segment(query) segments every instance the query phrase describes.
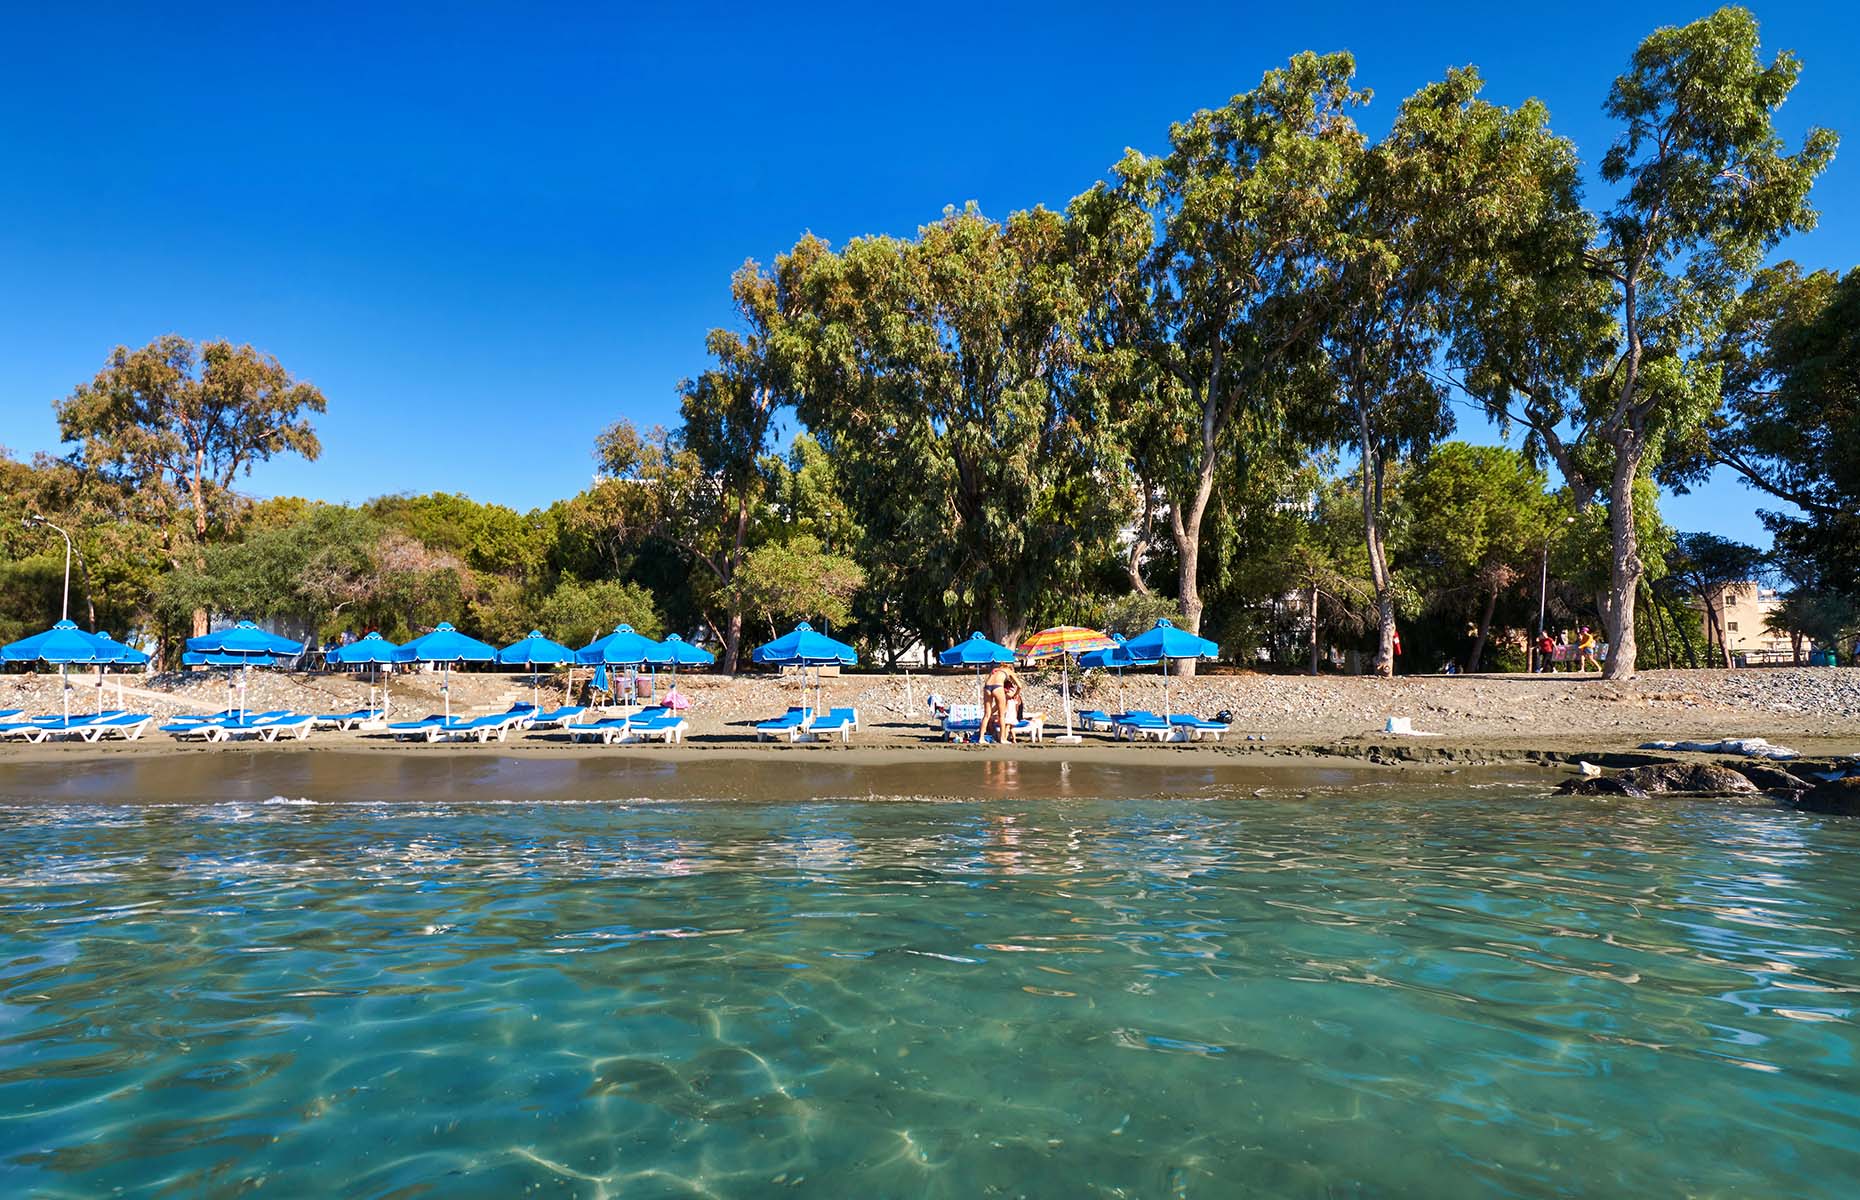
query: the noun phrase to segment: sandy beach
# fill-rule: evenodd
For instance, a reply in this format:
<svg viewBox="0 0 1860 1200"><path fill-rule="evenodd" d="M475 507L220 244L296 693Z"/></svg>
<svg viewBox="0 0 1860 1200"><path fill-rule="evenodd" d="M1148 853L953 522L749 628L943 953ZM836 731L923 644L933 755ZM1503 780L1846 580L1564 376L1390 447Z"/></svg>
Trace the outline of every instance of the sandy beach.
<svg viewBox="0 0 1860 1200"><path fill-rule="evenodd" d="M825 681L825 704L858 707L861 725L850 743L757 741L753 724L803 699L800 681L771 675L681 677L690 728L681 746L572 743L560 732L513 733L504 743L408 744L379 731L327 732L284 743L180 744L152 729L141 740L0 745L0 795L10 800L111 798L231 800L319 794L355 799L733 797L828 795L1181 794L1208 788L1296 788L1365 782L1395 769L1505 769L1551 783L1572 773L1578 758L1618 767L1672 756L1638 749L1645 741L1762 737L1821 758L1860 753L1860 671L1823 668L1732 672L1656 672L1622 685L1573 675L1368 678L1220 674L1168 681L1169 708L1232 713L1233 730L1220 742L1128 743L1089 733L1079 745L973 746L944 743L928 718L928 693L967 701L975 685L970 675L851 675ZM247 707L339 712L367 701L367 680L351 675L253 673ZM218 708L229 700L224 676L204 674L127 683L121 705L161 716ZM526 676L475 674L452 678L453 713L494 712L530 695ZM1090 678L1080 706L1163 708L1163 680L1152 675ZM13 676L0 680L0 707L56 710L56 677ZM413 717L443 706L434 675L407 675L389 684L394 714ZM1030 709L1064 725L1056 683L1034 676ZM1420 737L1384 734L1390 716L1408 716ZM96 688L78 680L73 711L94 708ZM116 707L113 681L103 694Z"/></svg>

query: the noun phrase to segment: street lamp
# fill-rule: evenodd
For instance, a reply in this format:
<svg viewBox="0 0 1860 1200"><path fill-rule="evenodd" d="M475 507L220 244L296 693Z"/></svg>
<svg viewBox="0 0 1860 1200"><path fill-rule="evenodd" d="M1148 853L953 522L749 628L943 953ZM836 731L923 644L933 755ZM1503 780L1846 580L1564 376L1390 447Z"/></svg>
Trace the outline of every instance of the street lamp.
<svg viewBox="0 0 1860 1200"><path fill-rule="evenodd" d="M1542 550L1540 585L1539 642L1545 634L1547 603L1547 564L1549 543L1561 530L1555 525L1545 532ZM1563 529L1575 523L1576 519L1573 515L1564 518ZM1533 645L1531 658L1535 657L1537 647Z"/></svg>
<svg viewBox="0 0 1860 1200"><path fill-rule="evenodd" d="M50 527L63 536L66 546L61 620L68 620L69 606L69 589L73 544L70 534L61 527L49 521L41 514L33 513L24 517L22 524L29 529L38 526Z"/></svg>

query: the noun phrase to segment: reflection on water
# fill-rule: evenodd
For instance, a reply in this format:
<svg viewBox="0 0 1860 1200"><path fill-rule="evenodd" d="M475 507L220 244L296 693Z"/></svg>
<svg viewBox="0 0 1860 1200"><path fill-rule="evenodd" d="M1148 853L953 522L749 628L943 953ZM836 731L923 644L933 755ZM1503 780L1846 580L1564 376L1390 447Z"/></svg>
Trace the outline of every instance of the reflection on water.
<svg viewBox="0 0 1860 1200"><path fill-rule="evenodd" d="M0 810L0 1194L13 1195L515 1195L532 1188L573 1195L1074 1196L1846 1195L1860 1156L1860 1101L1854 1099L1860 840L1855 824L1713 805L1630 806L1545 799L1510 789L1128 802L1015 799L1014 763L987 762L999 803L336 805L301 800Z"/></svg>

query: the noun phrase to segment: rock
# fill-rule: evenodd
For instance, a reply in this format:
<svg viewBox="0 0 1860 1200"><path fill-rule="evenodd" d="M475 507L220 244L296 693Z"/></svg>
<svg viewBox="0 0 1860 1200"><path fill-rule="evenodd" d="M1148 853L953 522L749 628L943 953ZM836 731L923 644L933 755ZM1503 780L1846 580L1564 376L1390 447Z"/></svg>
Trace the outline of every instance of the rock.
<svg viewBox="0 0 1860 1200"><path fill-rule="evenodd" d="M1609 777L1595 777L1567 780L1557 789L1560 794L1591 796L1604 795L1615 795L1636 798L1647 798L1648 792L1625 781L1622 776Z"/></svg>
<svg viewBox="0 0 1860 1200"><path fill-rule="evenodd" d="M1667 763L1633 768L1612 776L1568 780L1557 789L1564 794L1593 795L1619 795L1637 797L1664 794L1741 794L1757 792L1757 786L1743 774L1726 768L1708 764Z"/></svg>
<svg viewBox="0 0 1860 1200"><path fill-rule="evenodd" d="M1840 779L1818 783L1801 794L1795 802L1795 807L1803 811L1841 815L1860 815L1860 776L1849 776Z"/></svg>
<svg viewBox="0 0 1860 1200"><path fill-rule="evenodd" d="M1621 778L1632 786L1638 787L1650 794L1734 794L1753 793L1759 789L1753 782L1737 771L1713 764L1668 763L1634 768L1622 773Z"/></svg>
<svg viewBox="0 0 1860 1200"><path fill-rule="evenodd" d="M1781 793L1798 793L1810 788L1809 783L1781 768L1761 764L1749 765L1740 765L1734 769L1762 791Z"/></svg>

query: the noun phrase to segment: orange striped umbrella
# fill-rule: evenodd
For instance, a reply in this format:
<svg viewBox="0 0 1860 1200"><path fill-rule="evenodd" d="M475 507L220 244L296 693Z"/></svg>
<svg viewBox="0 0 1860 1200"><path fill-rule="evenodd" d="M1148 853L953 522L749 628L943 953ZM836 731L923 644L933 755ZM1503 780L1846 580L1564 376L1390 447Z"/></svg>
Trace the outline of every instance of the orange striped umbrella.
<svg viewBox="0 0 1860 1200"><path fill-rule="evenodd" d="M1076 626L1058 626L1039 631L1021 643L1017 651L1020 656L1032 659L1060 656L1062 665L1061 691L1065 713L1066 733L1052 740L1075 745L1080 739L1073 729L1073 724L1069 680L1069 663L1072 656L1079 653L1116 647L1116 642L1102 632Z"/></svg>
<svg viewBox="0 0 1860 1200"><path fill-rule="evenodd" d="M1059 655L1070 655L1116 647L1115 641L1104 633L1086 628L1073 626L1057 626L1042 630L1030 636L1019 645L1017 653L1023 658L1041 658Z"/></svg>

